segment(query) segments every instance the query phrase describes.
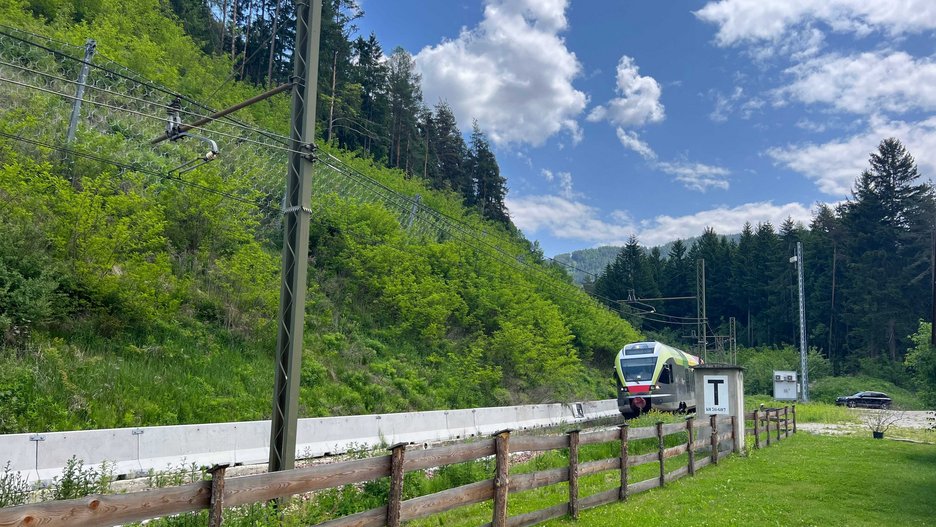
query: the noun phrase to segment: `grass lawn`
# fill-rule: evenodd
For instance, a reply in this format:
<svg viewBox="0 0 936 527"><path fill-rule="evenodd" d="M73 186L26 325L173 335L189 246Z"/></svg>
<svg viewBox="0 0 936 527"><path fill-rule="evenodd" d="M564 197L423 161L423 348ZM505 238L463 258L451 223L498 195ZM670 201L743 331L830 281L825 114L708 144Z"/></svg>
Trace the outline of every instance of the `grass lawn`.
<svg viewBox="0 0 936 527"><path fill-rule="evenodd" d="M661 489L655 489L630 498L628 502L582 511L579 521L564 519L546 523L553 526L566 525L580 527L619 525L781 525L842 525L846 526L875 525L936 525L936 446L872 439L868 437L834 437L799 433L776 445L752 452L747 458L733 456L701 471L693 478L686 477Z"/></svg>

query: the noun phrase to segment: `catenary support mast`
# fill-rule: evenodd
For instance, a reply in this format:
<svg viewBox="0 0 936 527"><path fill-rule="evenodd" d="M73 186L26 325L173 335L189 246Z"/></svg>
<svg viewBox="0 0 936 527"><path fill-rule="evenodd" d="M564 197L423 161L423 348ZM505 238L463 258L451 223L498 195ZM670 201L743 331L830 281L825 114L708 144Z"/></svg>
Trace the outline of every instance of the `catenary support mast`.
<svg viewBox="0 0 936 527"><path fill-rule="evenodd" d="M314 157L314 130L316 107L319 43L322 0L301 0L296 2L297 27L296 31L291 116L290 152L283 215L284 243L282 259L282 275L279 322L275 363L275 378L269 464L269 471L289 470L294 467L296 444L299 390L307 281L308 244L311 192L312 164Z"/></svg>

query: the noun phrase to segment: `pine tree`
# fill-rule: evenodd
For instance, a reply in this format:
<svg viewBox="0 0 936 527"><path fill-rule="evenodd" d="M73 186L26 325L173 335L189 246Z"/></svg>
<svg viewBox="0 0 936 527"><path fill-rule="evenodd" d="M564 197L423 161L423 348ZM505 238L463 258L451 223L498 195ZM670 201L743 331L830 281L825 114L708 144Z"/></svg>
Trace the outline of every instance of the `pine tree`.
<svg viewBox="0 0 936 527"><path fill-rule="evenodd" d="M434 173L434 177L430 179L434 187L452 189L462 195L466 203L473 205L475 189L468 171L468 161L469 153L468 148L457 125L456 119L451 109L445 101L440 101L434 108L434 133L431 140L436 166Z"/></svg>
<svg viewBox="0 0 936 527"><path fill-rule="evenodd" d="M467 204L474 205L480 210L482 217L508 225L510 221L505 202L507 192L506 181L501 175L495 156L491 150L486 137L475 121L472 132L468 172L475 190L472 201Z"/></svg>
<svg viewBox="0 0 936 527"><path fill-rule="evenodd" d="M388 62L388 90L390 105L389 125L390 147L388 165L412 173L410 150L420 143L417 120L422 104L422 96L420 86L420 76L416 71L412 56L401 47L396 47Z"/></svg>
<svg viewBox="0 0 936 527"><path fill-rule="evenodd" d="M927 303L923 278L927 273L926 250L936 208L932 185L915 183L920 176L913 158L898 140L890 138L881 142L876 153L870 155L870 168L862 173L856 182L852 199L843 207L843 222L848 235L847 258L847 288L849 299L846 322L851 328L847 345L850 349L873 359L885 356L893 363L899 361L898 353L905 348L905 339L914 329L914 322L926 314L915 310Z"/></svg>

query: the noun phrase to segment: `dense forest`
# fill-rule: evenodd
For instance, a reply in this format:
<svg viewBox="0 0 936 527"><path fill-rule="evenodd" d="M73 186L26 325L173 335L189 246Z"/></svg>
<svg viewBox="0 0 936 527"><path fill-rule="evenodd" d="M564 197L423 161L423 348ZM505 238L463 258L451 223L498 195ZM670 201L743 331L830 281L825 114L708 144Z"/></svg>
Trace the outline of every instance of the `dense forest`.
<svg viewBox="0 0 936 527"><path fill-rule="evenodd" d="M280 200L285 157L276 140L288 127L288 95L280 95L236 113L236 121L216 122L198 130L220 143L218 158L181 173L178 166L201 148L198 139L151 144L165 130L166 106L178 95L188 113L237 104L288 78L293 2L121 0L17 0L0 4L0 51L8 65L0 79L0 433L259 419L270 416L282 241ZM377 37L354 38L353 20L362 14L352 1L325 1L317 129L320 159L315 171L300 412L303 417L573 400L609 396L614 392L607 365L622 343L641 338L628 323L583 293L511 226L502 200L507 189L483 132L476 127L465 139L444 101L428 109L421 99L410 56L399 49L384 62ZM76 135L66 138L83 48L88 37L98 41Z"/></svg>
<svg viewBox="0 0 936 527"><path fill-rule="evenodd" d="M696 295L697 259L705 262L707 317L713 333L727 336L729 319L736 318L738 344L745 347L774 346L799 342L798 288L795 262L791 262L797 241L803 243L808 341L830 360L836 373L869 373L896 381L905 380L904 355L913 345L910 338L919 328L921 320L931 320L932 239L936 217L936 196L932 184L923 180L910 153L895 139L885 139L870 156L868 169L857 176L851 198L834 207L820 204L809 227L786 220L777 229L769 223L745 226L736 242L709 229L689 248L681 240L671 245L666 255L657 247L646 253L633 237L596 281L584 285L611 305L622 305L626 317L645 328L662 331L698 314L695 300L628 302L631 290L633 300ZM695 328L690 325L670 331L675 342Z"/></svg>

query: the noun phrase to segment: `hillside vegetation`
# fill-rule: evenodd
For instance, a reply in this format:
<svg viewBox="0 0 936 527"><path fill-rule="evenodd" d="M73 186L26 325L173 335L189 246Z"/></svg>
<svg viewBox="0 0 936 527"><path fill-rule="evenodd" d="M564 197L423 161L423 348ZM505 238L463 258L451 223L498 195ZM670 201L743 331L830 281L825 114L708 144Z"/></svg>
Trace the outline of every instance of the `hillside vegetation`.
<svg viewBox="0 0 936 527"><path fill-rule="evenodd" d="M188 101L206 99L219 108L261 92L262 87L228 77L237 70L226 54L210 54L186 32L171 5L157 0L74 2L67 0L26 0L0 2L0 18L4 23L0 54L22 68L4 68L0 80L0 330L0 433L259 419L270 417L282 237L279 209L285 154L257 138L256 127L283 133L288 121L288 97L280 96L239 113L241 136L219 135L220 159L184 174L169 173L202 147L195 141L149 146L165 125L142 115L145 101L126 99L156 97L160 120L173 92ZM497 210L497 199L467 195L458 186L386 166L395 160L360 149L351 153L321 141L322 159L316 170L300 410L303 417L568 400L613 396L607 365L623 343L640 338L630 325L580 292L562 271L548 265ZM71 99L59 95L75 88L52 77L74 78L78 65L22 40L32 40L74 56L89 36L99 42L95 64L130 67L117 77L94 70L105 90L89 90L75 143L62 151ZM463 152L468 167L487 163L483 133L477 129ZM406 221L410 200L418 194L422 208L413 226ZM201 133L219 134L235 125L220 124Z"/></svg>

